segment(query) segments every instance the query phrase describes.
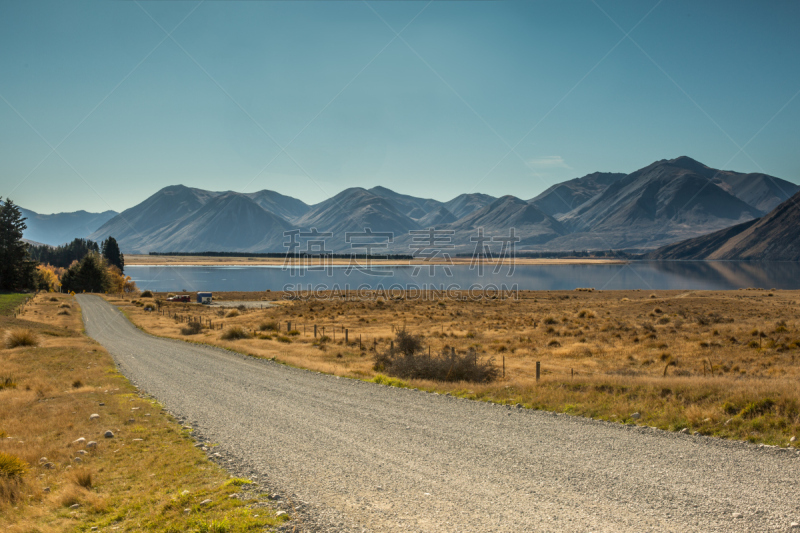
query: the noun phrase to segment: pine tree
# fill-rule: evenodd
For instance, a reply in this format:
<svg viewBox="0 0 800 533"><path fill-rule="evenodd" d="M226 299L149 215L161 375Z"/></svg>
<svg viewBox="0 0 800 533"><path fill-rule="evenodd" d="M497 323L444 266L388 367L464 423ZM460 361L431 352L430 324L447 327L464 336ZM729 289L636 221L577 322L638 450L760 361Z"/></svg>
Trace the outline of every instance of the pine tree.
<svg viewBox="0 0 800 533"><path fill-rule="evenodd" d="M27 228L19 208L8 198L4 203L0 196L0 290L7 290L24 289L33 287L34 279L35 262L30 260L26 243L22 241L23 231Z"/></svg>
<svg viewBox="0 0 800 533"><path fill-rule="evenodd" d="M124 272L124 257L120 250L117 242L114 238L109 236L106 240L102 242L102 254L110 265L116 266L122 272Z"/></svg>
<svg viewBox="0 0 800 533"><path fill-rule="evenodd" d="M68 292L73 291L77 293L81 291L102 293L110 289L110 282L105 259L96 252L91 251L81 261L72 265L63 275L61 281L63 289Z"/></svg>

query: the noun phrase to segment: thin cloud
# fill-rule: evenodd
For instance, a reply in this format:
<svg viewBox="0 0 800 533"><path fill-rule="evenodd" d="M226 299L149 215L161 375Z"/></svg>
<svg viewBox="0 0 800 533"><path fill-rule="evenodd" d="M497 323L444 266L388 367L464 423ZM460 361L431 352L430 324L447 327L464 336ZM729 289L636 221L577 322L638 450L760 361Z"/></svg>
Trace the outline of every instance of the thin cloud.
<svg viewBox="0 0 800 533"><path fill-rule="evenodd" d="M544 156L527 160L526 163L529 167L542 168L542 169L557 168L572 169L566 163L562 157L557 155L551 156Z"/></svg>

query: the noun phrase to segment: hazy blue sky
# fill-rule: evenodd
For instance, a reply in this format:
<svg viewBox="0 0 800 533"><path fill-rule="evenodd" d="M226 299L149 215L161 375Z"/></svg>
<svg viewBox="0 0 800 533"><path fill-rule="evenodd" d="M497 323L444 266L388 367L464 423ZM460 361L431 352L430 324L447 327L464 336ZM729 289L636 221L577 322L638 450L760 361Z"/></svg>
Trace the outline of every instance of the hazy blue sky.
<svg viewBox="0 0 800 533"><path fill-rule="evenodd" d="M745 171L762 171L796 182L800 181L800 31L800 2L607 1L477 2L230 1L0 2L0 194L38 212L124 210L167 185L180 183L205 189L251 191L269 188L313 204L348 187L384 185L397 191L444 200L466 191L531 198L553 183L599 170L629 172L660 159L688 155L714 167Z"/></svg>

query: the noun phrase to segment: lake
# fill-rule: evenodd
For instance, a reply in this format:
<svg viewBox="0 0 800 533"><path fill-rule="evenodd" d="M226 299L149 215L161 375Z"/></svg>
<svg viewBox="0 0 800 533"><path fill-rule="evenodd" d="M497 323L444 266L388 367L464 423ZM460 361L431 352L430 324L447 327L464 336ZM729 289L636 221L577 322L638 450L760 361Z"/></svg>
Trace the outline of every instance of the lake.
<svg viewBox="0 0 800 533"><path fill-rule="evenodd" d="M581 287L590 287L601 290L639 289L644 290L716 290L755 287L767 289L800 289L800 263L721 262L633 262L626 264L518 265L509 277L508 266L495 274L488 265L483 275L466 265L451 266L449 275L438 265L432 276L427 267L417 271L411 266L380 267L366 273L338 265L327 271L310 270L288 271L279 266L126 266L125 271L136 283L139 288L160 291L220 291L309 290L341 290L406 288L411 289L451 288L460 289L504 288L523 290L570 290Z"/></svg>

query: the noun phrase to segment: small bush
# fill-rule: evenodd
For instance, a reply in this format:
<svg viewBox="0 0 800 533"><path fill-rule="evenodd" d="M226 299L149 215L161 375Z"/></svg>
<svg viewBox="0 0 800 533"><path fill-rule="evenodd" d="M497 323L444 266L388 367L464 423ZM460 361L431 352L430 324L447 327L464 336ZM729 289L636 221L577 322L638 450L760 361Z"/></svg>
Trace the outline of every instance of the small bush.
<svg viewBox="0 0 800 533"><path fill-rule="evenodd" d="M70 305L66 303L63 303L59 305L59 308L64 309L68 309L72 307Z"/></svg>
<svg viewBox="0 0 800 533"><path fill-rule="evenodd" d="M187 326L181 329L181 335L194 335L199 334L202 330L202 324L196 321L192 321L187 324Z"/></svg>
<svg viewBox="0 0 800 533"><path fill-rule="evenodd" d="M770 398L765 398L765 399L748 404L745 408L743 408L739 414L742 418L754 418L758 416L763 415L771 411L775 404L774 400Z"/></svg>
<svg viewBox="0 0 800 533"><path fill-rule="evenodd" d="M287 335L292 336L296 336L300 335L300 331L298 330L292 330L288 332Z"/></svg>
<svg viewBox="0 0 800 533"><path fill-rule="evenodd" d="M544 324L550 325L557 324L557 320L553 317L551 316L547 316L543 321Z"/></svg>
<svg viewBox="0 0 800 533"><path fill-rule="evenodd" d="M596 318L596 313L593 311L587 309L583 309L579 311L578 316L580 318L587 318L592 319Z"/></svg>
<svg viewBox="0 0 800 533"><path fill-rule="evenodd" d="M51 297L50 296L49 301L53 302L57 302L58 300L59 299L55 297Z"/></svg>
<svg viewBox="0 0 800 533"><path fill-rule="evenodd" d="M242 327L238 326L233 326L226 329L222 334L221 338L224 340L234 340L245 339L250 338L250 334Z"/></svg>
<svg viewBox="0 0 800 533"><path fill-rule="evenodd" d="M28 471L28 464L16 456L2 452L0 452L0 477L3 477L11 479L19 479Z"/></svg>
<svg viewBox="0 0 800 533"><path fill-rule="evenodd" d="M146 304L145 306L144 304L143 310L147 312L153 312L156 310L156 306L153 304Z"/></svg>
<svg viewBox="0 0 800 533"><path fill-rule="evenodd" d="M73 380L72 387L75 388L80 388L84 385L83 384L80 380L75 380L74 382Z"/></svg>
<svg viewBox="0 0 800 533"><path fill-rule="evenodd" d="M376 353L375 358L374 370L404 379L426 379L449 382L458 381L483 382L490 382L498 377L499 372L491 358L485 361L478 358L474 350L470 349L466 354L457 354L454 349L445 348L438 354L430 356L423 351L420 337L413 335L403 329L397 332L393 348L383 353Z"/></svg>
<svg viewBox="0 0 800 533"><path fill-rule="evenodd" d="M152 298L153 296L152 292L149 290L145 290L145 291L141 293L140 297L145 298Z"/></svg>
<svg viewBox="0 0 800 533"><path fill-rule="evenodd" d="M319 343L323 344L331 341L332 340L330 336L326 335L322 335L319 339Z"/></svg>
<svg viewBox="0 0 800 533"><path fill-rule="evenodd" d="M291 343L291 339L288 336L278 335L274 338L279 342L287 343Z"/></svg>
<svg viewBox="0 0 800 533"><path fill-rule="evenodd" d="M0 378L0 390L7 389L15 389L17 386L17 384L13 378L6 376L8 377Z"/></svg>
<svg viewBox="0 0 800 533"><path fill-rule="evenodd" d="M38 346L38 338L32 330L28 329L11 329L6 336L5 343L7 348L12 348L22 346Z"/></svg>
<svg viewBox="0 0 800 533"><path fill-rule="evenodd" d="M57 315L68 316L71 314L66 310L62 310L58 312Z"/></svg>
<svg viewBox="0 0 800 533"><path fill-rule="evenodd" d="M232 318L240 316L240 312L238 310L234 309L232 309L225 314L225 318Z"/></svg>
<svg viewBox="0 0 800 533"><path fill-rule="evenodd" d="M278 331L278 325L275 321L268 322L264 321L266 322L261 322L259 325L259 330L262 331Z"/></svg>

